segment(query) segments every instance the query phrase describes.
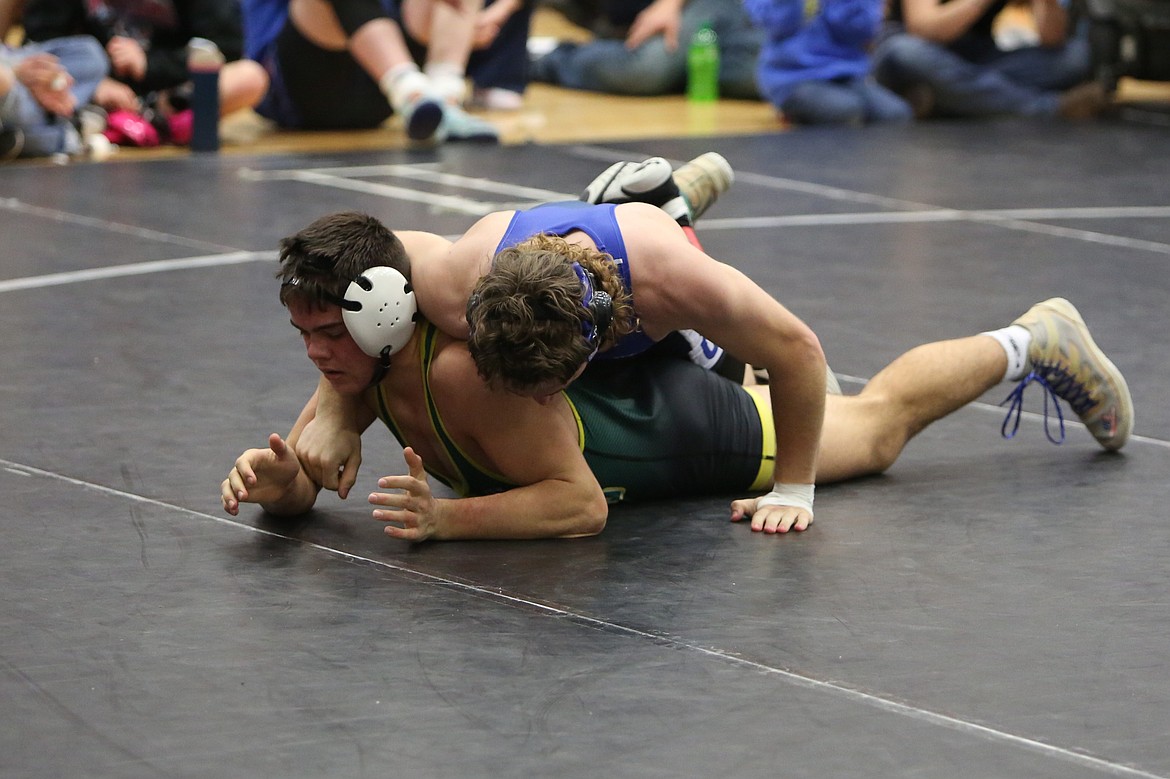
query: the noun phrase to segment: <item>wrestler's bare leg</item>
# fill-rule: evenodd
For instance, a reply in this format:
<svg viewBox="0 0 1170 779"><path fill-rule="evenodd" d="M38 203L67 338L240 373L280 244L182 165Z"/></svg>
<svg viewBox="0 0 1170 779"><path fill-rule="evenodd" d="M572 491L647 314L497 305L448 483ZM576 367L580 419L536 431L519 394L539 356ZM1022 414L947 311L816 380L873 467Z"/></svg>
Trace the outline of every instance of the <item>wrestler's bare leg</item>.
<svg viewBox="0 0 1170 779"><path fill-rule="evenodd" d="M995 339L979 335L919 346L898 358L871 379L857 396L828 396L817 473L817 483L825 483L882 472L895 462L909 440L929 425L979 398L983 393L1003 380L1007 364L1005 353Z"/></svg>

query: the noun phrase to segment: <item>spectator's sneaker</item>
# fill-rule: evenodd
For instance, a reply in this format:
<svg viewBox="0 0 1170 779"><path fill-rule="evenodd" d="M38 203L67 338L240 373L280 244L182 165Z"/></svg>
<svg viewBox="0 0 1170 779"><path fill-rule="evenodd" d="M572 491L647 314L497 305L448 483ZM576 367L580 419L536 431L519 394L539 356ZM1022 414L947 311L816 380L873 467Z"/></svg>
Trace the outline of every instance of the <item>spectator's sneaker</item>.
<svg viewBox="0 0 1170 779"><path fill-rule="evenodd" d="M444 118L444 104L441 99L431 95L421 94L408 102L402 112L404 128L408 137L414 141L426 141L432 139L436 134Z"/></svg>
<svg viewBox="0 0 1170 779"><path fill-rule="evenodd" d="M468 141L498 143L499 139L499 132L495 126L488 122L472 115L455 105L447 104L442 109L442 120L436 133L436 140L441 142L450 141Z"/></svg>
<svg viewBox="0 0 1170 779"><path fill-rule="evenodd" d="M719 196L730 188L734 178L733 170L725 158L714 152L708 152L690 161L674 172L673 177L689 207L692 224L714 204Z"/></svg>
<svg viewBox="0 0 1170 779"><path fill-rule="evenodd" d="M1085 323L1074 306L1064 298L1053 298L1037 304L1013 323L1027 329L1033 335L1028 357L1032 369L1010 396L1019 426L1018 409L1023 390L1032 381L1038 382L1054 397L1063 398L1077 414L1097 441L1107 450L1118 450L1125 444L1132 430L1134 415L1131 396L1124 377L1094 342ZM1061 417L1061 440L1063 440L1063 421ZM1047 418L1047 395L1044 409Z"/></svg>
<svg viewBox="0 0 1170 779"><path fill-rule="evenodd" d="M17 159L22 151L24 146L24 138L23 131L18 128L11 128L7 129L0 129L0 163L8 162Z"/></svg>

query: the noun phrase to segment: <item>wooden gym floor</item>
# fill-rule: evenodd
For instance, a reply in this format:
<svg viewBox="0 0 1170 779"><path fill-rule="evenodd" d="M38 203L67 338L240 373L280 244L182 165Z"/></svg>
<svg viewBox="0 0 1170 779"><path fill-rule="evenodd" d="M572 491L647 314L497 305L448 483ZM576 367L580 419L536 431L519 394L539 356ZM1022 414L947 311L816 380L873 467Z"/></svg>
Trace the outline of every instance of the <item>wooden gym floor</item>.
<svg viewBox="0 0 1170 779"><path fill-rule="evenodd" d="M722 100L717 106L695 106L678 96L626 98L532 84L526 93L525 106L518 111L477 112L500 127L502 144L547 143L581 143L681 137L706 138L784 131L787 125L765 101ZM382 128L367 131L325 132L281 131L249 110L225 119L221 130L224 155L404 149L407 144L394 117ZM1117 96L1128 114L1139 121L1170 122L1166 113L1170 106L1170 84L1121 79ZM532 35L582 40L588 35L548 8L539 8L534 15ZM179 157L188 153L184 149L164 147L153 149L121 149L116 158L124 161ZM1010 10L1003 15L1001 25L1028 26L1028 17ZM30 160L21 164L46 164Z"/></svg>

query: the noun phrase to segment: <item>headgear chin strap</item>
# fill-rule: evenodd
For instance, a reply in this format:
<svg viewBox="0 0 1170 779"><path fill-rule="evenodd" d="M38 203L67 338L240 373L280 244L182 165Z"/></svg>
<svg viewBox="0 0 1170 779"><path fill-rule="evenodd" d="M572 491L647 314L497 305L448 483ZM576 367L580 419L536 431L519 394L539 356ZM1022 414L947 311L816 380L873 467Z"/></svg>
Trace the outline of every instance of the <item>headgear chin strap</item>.
<svg viewBox="0 0 1170 779"><path fill-rule="evenodd" d="M412 286L401 272L386 266L376 266L368 269L350 283L340 303L345 326L359 348L369 356L382 358L388 366L389 357L401 349L409 341L415 326L417 306Z"/></svg>

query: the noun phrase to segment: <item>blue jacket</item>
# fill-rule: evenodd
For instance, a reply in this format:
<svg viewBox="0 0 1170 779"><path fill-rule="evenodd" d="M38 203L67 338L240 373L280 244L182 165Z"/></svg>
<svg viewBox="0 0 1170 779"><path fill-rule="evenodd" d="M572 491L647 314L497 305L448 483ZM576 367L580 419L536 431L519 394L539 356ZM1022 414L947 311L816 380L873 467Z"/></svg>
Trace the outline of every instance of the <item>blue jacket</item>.
<svg viewBox="0 0 1170 779"><path fill-rule="evenodd" d="M745 9L752 20L768 36L759 56L757 76L761 92L773 105L780 106L798 83L862 77L870 72L869 46L876 35L883 17L884 0L820 0L816 15L805 20L805 0L743 0Z"/></svg>

